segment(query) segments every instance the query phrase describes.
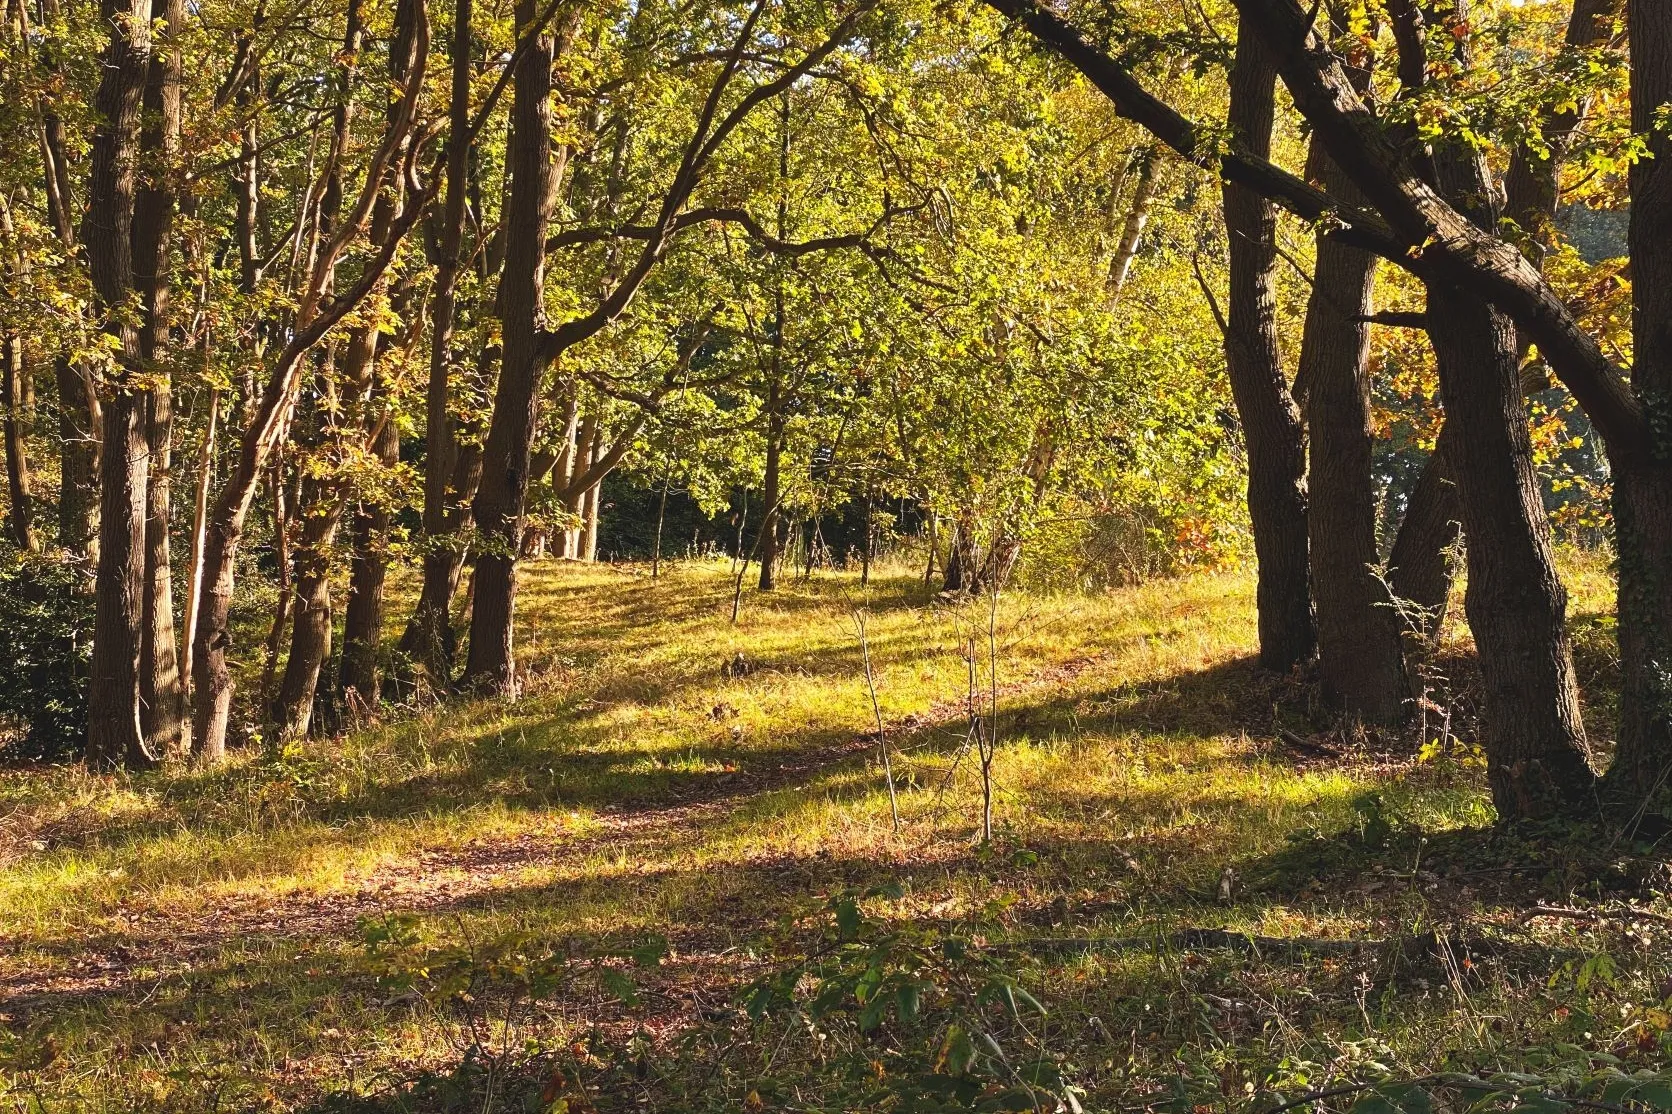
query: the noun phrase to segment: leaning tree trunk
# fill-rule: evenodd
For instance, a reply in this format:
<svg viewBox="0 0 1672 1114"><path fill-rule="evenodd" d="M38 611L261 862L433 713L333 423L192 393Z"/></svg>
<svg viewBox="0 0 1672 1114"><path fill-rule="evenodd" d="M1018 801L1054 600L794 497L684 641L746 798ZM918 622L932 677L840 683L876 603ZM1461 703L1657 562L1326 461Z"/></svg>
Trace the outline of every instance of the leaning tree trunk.
<svg viewBox="0 0 1672 1114"><path fill-rule="evenodd" d="M1617 754L1608 776L1609 789L1634 805L1672 781L1672 144L1658 121L1664 106L1672 101L1672 12L1666 5L1633 0L1629 5L1633 131L1649 137L1651 158L1637 160L1630 169L1631 217L1629 236L1634 301L1632 390L1650 419L1652 445L1629 460L1615 459L1613 499L1619 571L1618 626L1623 675Z"/></svg>
<svg viewBox="0 0 1672 1114"><path fill-rule="evenodd" d="M1297 378L1304 386L1304 404L1310 437L1308 530L1317 621L1319 673L1327 698L1352 717L1379 724L1395 724L1404 719L1408 695L1398 618L1385 584L1378 575L1377 501L1371 469L1372 443L1367 325L1377 261L1370 253L1343 244L1320 232L1316 238L1315 278L1307 310ZM1311 176L1337 197L1356 199L1356 192L1315 141L1311 157Z"/></svg>
<svg viewBox="0 0 1672 1114"><path fill-rule="evenodd" d="M1111 258L1109 276L1111 295L1118 298L1127 281L1133 264L1137 256L1143 232L1148 222L1159 181L1160 148L1157 144L1151 143L1143 146L1137 155L1137 177L1119 242Z"/></svg>
<svg viewBox="0 0 1672 1114"><path fill-rule="evenodd" d="M117 308L125 306L133 288L132 241L142 99L150 53L151 0L134 0L125 8L115 0L103 0L100 13L110 30L95 104L100 120L94 135L88 209L82 236L99 308L108 316L106 327L115 338L118 364L114 395L106 409L101 465L100 552L95 585L94 643L90 673L87 757L94 766L149 763L140 721L140 661L144 591L144 531L149 460L146 432L146 397L136 379L142 369L139 328Z"/></svg>
<svg viewBox="0 0 1672 1114"><path fill-rule="evenodd" d="M1246 443L1248 470L1248 504L1258 564L1257 600L1261 666L1282 673L1311 659L1317 646L1308 579L1306 466L1302 426L1281 367L1275 318L1275 210L1254 191L1227 180L1224 186L1224 209L1230 260L1230 295L1225 346L1228 375ZM1270 154L1276 70L1254 34L1245 27L1240 30L1231 79L1229 122L1249 152L1263 158Z"/></svg>
<svg viewBox="0 0 1672 1114"><path fill-rule="evenodd" d="M1447 459L1453 465L1465 535L1468 582L1464 604L1475 639L1485 688L1482 736L1488 759L1488 780L1501 818L1508 820L1550 815L1581 801L1592 784L1566 625L1566 594L1555 569L1548 522L1534 466L1529 426L1520 381L1515 328L1506 316L1467 291L1430 286L1426 313L1448 422L1457 431ZM1435 171L1441 191L1480 224L1491 228L1497 216L1483 201L1491 196L1489 172L1477 153L1447 143L1436 148Z"/></svg>
<svg viewBox="0 0 1672 1114"><path fill-rule="evenodd" d="M1443 427L1437 445L1420 475L1390 556L1389 581L1416 632L1430 642L1439 635L1455 570L1455 556L1460 538L1460 516L1448 453L1455 436ZM1519 231L1518 245L1533 263L1540 266L1554 239L1553 224L1559 201L1558 179L1560 170L1590 106L1584 99L1547 114L1540 122L1541 148L1526 143L1513 150L1504 182L1504 213ZM1623 0L1575 0L1565 36L1567 46L1582 50L1605 44ZM1517 348L1524 357L1527 344L1523 336Z"/></svg>
<svg viewBox="0 0 1672 1114"><path fill-rule="evenodd" d="M507 162L512 181L505 219L508 234L507 253L499 291L502 327L503 365L484 452L483 473L472 511L485 546L476 563L469 649L465 671L467 685L511 696L516 690L513 644L516 567L532 440L538 416L538 388L546 366L542 355L544 247L553 194L551 76L556 39L542 29L516 66L513 111L514 121ZM516 0L516 25L525 26L537 19L537 0Z"/></svg>
<svg viewBox="0 0 1672 1114"><path fill-rule="evenodd" d="M470 93L473 74L471 20L472 0L455 0L453 29L450 41L451 91L446 159L446 185L437 244L436 275L432 294L431 341L426 398L426 429L423 516L424 553L419 599L401 642L401 652L425 669L433 683L445 687L452 675L454 642L449 611L464 560L460 535L465 524L463 507L474 497L474 486L464 493L453 483L462 452L450 407L452 354L451 345L457 307L457 282L461 261L470 165Z"/></svg>

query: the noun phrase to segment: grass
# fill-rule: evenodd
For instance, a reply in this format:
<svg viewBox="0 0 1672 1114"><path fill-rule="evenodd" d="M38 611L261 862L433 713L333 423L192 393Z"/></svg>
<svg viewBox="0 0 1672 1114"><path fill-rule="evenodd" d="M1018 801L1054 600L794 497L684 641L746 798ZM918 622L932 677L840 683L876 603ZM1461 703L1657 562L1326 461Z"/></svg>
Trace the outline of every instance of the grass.
<svg viewBox="0 0 1672 1114"><path fill-rule="evenodd" d="M1255 674L1252 579L1235 573L1156 583L1099 597L1005 597L995 611L931 599L913 577L825 577L745 598L741 622L729 624L731 582L723 565L684 565L653 582L639 568L529 565L518 610L525 698L433 708L271 757L240 756L222 769L105 777L66 767L0 771L0 1110L521 1109L531 1089L573 1109L811 1108L839 1093L837 1045L888 1072L851 1027L741 1021L733 1003L744 983L816 950L831 895L898 883L901 896L863 902L873 932L968 936L1010 956L1005 970L1051 1007L1051 1021L1017 1038L1048 1046L1096 1110L1156 1102L1186 1084L1229 1105L1383 1066L1408 1073L1612 1054L1640 1066L1664 1065L1665 929L1645 920L1522 919L1536 902L1655 905L1664 885L1651 858L1554 834L1493 833L1481 778L1464 749L1418 762L1415 740L1332 736L1305 683ZM1161 947L1061 955L1038 941L1145 937L1203 925L1284 938L1385 939L1430 930L1505 944L1458 976L1418 969L1394 978L1371 962ZM980 783L973 756L962 756L972 635L984 690L997 670L996 842L978 845ZM1606 577L1575 557L1570 577L1589 699L1607 709ZM892 827L854 616L862 607L900 795L901 831ZM672 949L660 963L625 953L659 935ZM1286 746L1278 728L1313 739L1305 753Z"/></svg>

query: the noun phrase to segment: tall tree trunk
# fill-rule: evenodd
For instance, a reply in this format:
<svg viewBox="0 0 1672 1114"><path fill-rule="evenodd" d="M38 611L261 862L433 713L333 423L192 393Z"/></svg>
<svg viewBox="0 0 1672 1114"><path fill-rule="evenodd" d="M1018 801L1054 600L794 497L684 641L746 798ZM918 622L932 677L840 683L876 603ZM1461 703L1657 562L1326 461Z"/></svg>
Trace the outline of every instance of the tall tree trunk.
<svg viewBox="0 0 1672 1114"><path fill-rule="evenodd" d="M200 762L217 762L224 753L233 689L227 654L230 645L229 618L237 549L260 476L282 435L298 391L305 358L327 333L372 292L387 271L399 244L423 210L425 198L411 199L351 288L325 302L327 284L343 251L364 229L378 196L398 170L407 147L423 75L427 44L427 22L421 1L415 16L417 34L412 71L390 123L367 168L361 193L343 224L324 244L299 298L289 341L274 363L242 437L233 473L223 488L206 527L204 549L204 600L193 638L193 756Z"/></svg>
<svg viewBox="0 0 1672 1114"><path fill-rule="evenodd" d="M98 555L98 459L102 411L87 364L72 361L67 350L60 350L54 363L59 402L60 480L57 526L57 544L89 574L96 567ZM42 179L49 219L66 258L75 258L78 248L65 125L50 96L42 95L39 106ZM48 36L41 44L39 62L54 86L62 86L59 63ZM56 23L59 16L56 0L42 0L42 24Z"/></svg>
<svg viewBox="0 0 1672 1114"><path fill-rule="evenodd" d="M95 104L100 120L94 134L88 208L82 234L99 308L108 317L106 328L115 337L118 365L101 448L100 556L96 574L94 641L90 676L88 758L92 765L145 764L153 758L146 750L140 720L140 661L144 591L144 532L149 459L146 431L146 397L137 381L143 370L138 327L120 311L133 289L133 226L139 152L140 113L150 56L151 0L102 0L101 15L110 32Z"/></svg>
<svg viewBox="0 0 1672 1114"><path fill-rule="evenodd" d="M27 375L23 339L15 333L5 336L1 353L5 365L0 370L0 407L4 407L4 439L9 502L8 525L13 542L24 552L36 552L38 545L33 524L33 496L27 452L27 423L25 379Z"/></svg>
<svg viewBox="0 0 1672 1114"><path fill-rule="evenodd" d="M598 420L596 414L589 414L578 424L571 455L571 464L562 502L566 512L576 524L565 530L561 557L578 561L584 560L583 532L587 511L587 487L580 481L594 457L599 431Z"/></svg>
<svg viewBox="0 0 1672 1114"><path fill-rule="evenodd" d="M1257 601L1261 667L1283 673L1313 658L1317 643L1308 579L1306 463L1301 421L1282 370L1275 319L1275 213L1273 207L1252 190L1228 180L1223 190L1230 263L1230 295L1225 345L1228 377L1246 441L1249 474L1248 503L1258 566ZM1248 151L1263 158L1270 154L1276 70L1256 36L1244 25L1239 31L1230 87L1229 124Z"/></svg>
<svg viewBox="0 0 1672 1114"><path fill-rule="evenodd" d="M513 111L514 124L506 164L512 183L506 212L507 252L499 290L503 349L503 365L484 452L482 480L473 504L474 519L487 544L476 563L466 680L472 687L511 696L517 691L513 645L517 560L531 444L538 417L538 387L547 363L542 352L544 248L552 200L551 117L550 91L556 39L542 28L516 66ZM520 28L537 20L537 0L516 0L515 21Z"/></svg>
<svg viewBox="0 0 1672 1114"><path fill-rule="evenodd" d="M1672 782L1672 145L1658 120L1672 97L1672 11L1664 4L1632 0L1629 5L1632 122L1633 132L1647 136L1651 157L1635 161L1630 170L1631 212L1629 234L1634 304L1632 391L1650 417L1652 443L1648 452L1615 463L1613 500L1619 573L1618 626L1623 676L1617 754L1608 776L1609 788L1633 805Z"/></svg>
<svg viewBox="0 0 1672 1114"><path fill-rule="evenodd" d="M450 407L453 333L457 309L457 288L469 187L472 60L472 0L455 0L453 27L450 42L451 89L446 160L446 185L437 244L435 280L431 298L431 341L425 409L426 423L423 517L424 548L419 599L401 641L401 654L423 667L433 683L447 684L452 676L454 640L449 613L463 561L462 536L466 506L474 495L474 485L467 491L453 485L462 452Z"/></svg>
<svg viewBox="0 0 1672 1114"><path fill-rule="evenodd" d="M1449 448L1465 530L1468 578L1465 607L1476 642L1485 687L1483 741L1488 757L1488 779L1500 816L1505 820L1550 815L1583 799L1593 780L1585 758L1585 738L1566 625L1566 593L1555 570L1548 523L1532 458L1531 438L1521 385L1514 326L1506 316L1470 292L1430 284L1426 314L1449 425L1456 427L1456 440ZM1435 145L1434 171L1440 193L1482 227L1494 227L1498 214L1490 207L1491 180L1482 155L1455 141Z"/></svg>
<svg viewBox="0 0 1672 1114"><path fill-rule="evenodd" d="M219 387L210 387L208 396L205 431L195 484L186 592L182 621L183 637L180 671L184 690L193 674L192 653L192 633L195 628L202 597L203 577L204 534L207 517L209 488L212 474L219 420L220 392ZM190 707L184 699L183 706Z"/></svg>
<svg viewBox="0 0 1672 1114"><path fill-rule="evenodd" d="M581 560L587 563L596 563L601 513L601 480L588 488L584 496L584 510L580 544Z"/></svg>
<svg viewBox="0 0 1672 1114"><path fill-rule="evenodd" d="M426 471L425 536L419 598L399 644L399 654L406 660L423 668L433 688L450 688L457 643L451 612L467 556L466 536L472 520L471 506L482 476L483 448L479 435L465 439L455 434L451 444L452 468L439 501L439 526L432 526L428 471ZM480 354L484 382L492 382L491 365L498 360L499 350L491 346Z"/></svg>
<svg viewBox="0 0 1672 1114"><path fill-rule="evenodd" d="M163 39L151 60L144 100L146 121L140 143L150 158L135 202L133 277L145 316L139 344L144 365L152 371L153 385L146 400L145 429L150 461L144 531L144 597L140 676L141 720L148 752L159 756L176 754L181 748L183 728L182 690L174 621L170 534L173 413L171 374L164 370L171 331L171 238L177 203L176 186L182 113L182 56L179 41L185 18L184 0L164 0Z"/></svg>
<svg viewBox="0 0 1672 1114"><path fill-rule="evenodd" d="M357 501L351 527L350 583L345 608L343 652L337 679L338 708L342 707L348 690L352 687L361 706L375 706L379 697L377 652L383 617L383 593L387 570L387 552L384 544L390 521L389 508L381 498ZM390 470L398 461L400 434L386 403L389 385L376 371L381 332L370 326L359 326L352 335L345 375L356 402L354 410L359 419L353 433L365 435L366 446L382 471ZM394 37L387 62L392 83L405 85L417 15L415 0L403 0L397 6ZM400 203L400 186L380 194L372 218L371 240L381 243L390 233L395 210ZM392 301L403 316L417 314L403 290ZM414 337L420 324L409 325ZM386 122L393 123L393 108Z"/></svg>
<svg viewBox="0 0 1672 1114"><path fill-rule="evenodd" d="M1404 718L1407 690L1398 618L1387 589L1375 570L1379 559L1376 524L1377 501L1371 470L1372 443L1367 325L1361 319L1370 312L1377 260L1369 253L1340 243L1321 233L1316 238L1315 278L1307 310L1297 376L1310 434L1308 532L1317 623L1319 671L1326 696L1350 716L1378 724L1396 724ZM1356 191L1314 142L1308 174L1338 198L1356 200Z"/></svg>

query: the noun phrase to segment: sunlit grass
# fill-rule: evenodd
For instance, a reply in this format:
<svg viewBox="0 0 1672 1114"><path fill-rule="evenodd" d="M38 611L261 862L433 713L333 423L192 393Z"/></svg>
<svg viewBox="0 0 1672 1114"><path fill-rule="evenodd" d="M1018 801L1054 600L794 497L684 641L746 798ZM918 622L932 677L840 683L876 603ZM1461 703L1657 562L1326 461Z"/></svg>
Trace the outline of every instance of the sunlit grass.
<svg viewBox="0 0 1672 1114"><path fill-rule="evenodd" d="M678 566L654 583L639 569L537 563L526 568L518 629L527 690L519 703L460 702L268 757L241 753L220 771L98 776L72 769L0 772L0 985L34 987L8 1009L0 1099L42 1094L96 1109L209 1108L205 1080L221 1080L228 1105L282 1108L458 1059L439 1019L396 1007L370 973L356 920L415 907L425 939L478 942L515 929L556 941L624 939L660 932L711 994L791 916L830 892L882 879L909 879L908 897L883 915L949 921L997 905L1020 936L1049 931L1053 906L1076 908L1075 932L1117 936L1206 923L1273 935L1352 936L1407 928L1426 914L1332 881L1306 886L1296 849L1320 854L1387 820L1433 835L1490 821L1477 773L1418 771L1400 753L1304 764L1274 740L1270 722L1306 714L1253 671L1253 580L1246 574L1201 576L1092 597L1003 597L996 607L935 599L910 575L820 578L745 597L740 622L729 622L732 581L724 564ZM1104 1016L1161 1005L1171 993L1165 957L1131 955L1065 960L1040 974L1052 992ZM973 639L980 712L997 686L1000 746L993 773L1000 858L977 852L980 788L975 758L963 752ZM893 827L854 612L862 608L899 797L902 829ZM1574 560L1574 613L1606 613L1607 576ZM572 1031L602 1006L582 1000L557 1002L543 1024ZM1389 1042L1433 1022L1425 1005L1386 1021Z"/></svg>

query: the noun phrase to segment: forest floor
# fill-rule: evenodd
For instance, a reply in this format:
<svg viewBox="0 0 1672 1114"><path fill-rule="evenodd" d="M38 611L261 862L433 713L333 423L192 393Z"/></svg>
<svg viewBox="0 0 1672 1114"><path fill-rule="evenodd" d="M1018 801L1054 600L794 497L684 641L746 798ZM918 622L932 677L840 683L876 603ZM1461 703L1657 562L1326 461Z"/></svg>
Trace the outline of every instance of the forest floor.
<svg viewBox="0 0 1672 1114"><path fill-rule="evenodd" d="M654 582L643 568L532 564L518 605L524 698L422 709L276 755L242 754L222 769L104 777L67 767L0 768L0 1111L927 1109L923 1081L1047 1061L1085 1108L1243 1106L1371 1075L1601 1063L1664 1068L1672 1019L1672 915L1664 864L1654 850L1583 830L1496 831L1472 745L1468 653L1455 629L1424 675L1431 696L1420 728L1394 737L1333 730L1305 679L1264 677L1253 668L1252 581L1243 574L1203 575L1099 595L940 601L907 575L859 581L830 574L746 597L735 626L724 565L678 565ZM1568 575L1588 718L1605 747L1611 670L1604 570L1574 557ZM982 763L968 750L972 639L981 709L998 700L990 843L981 842ZM796 1013L745 1007L744 988L775 975L780 989L847 988ZM1008 1058L963 1057L954 1038L995 1015ZM880 714L899 803L895 829L875 718ZM880 984L894 996L882 1017L857 1018Z"/></svg>

